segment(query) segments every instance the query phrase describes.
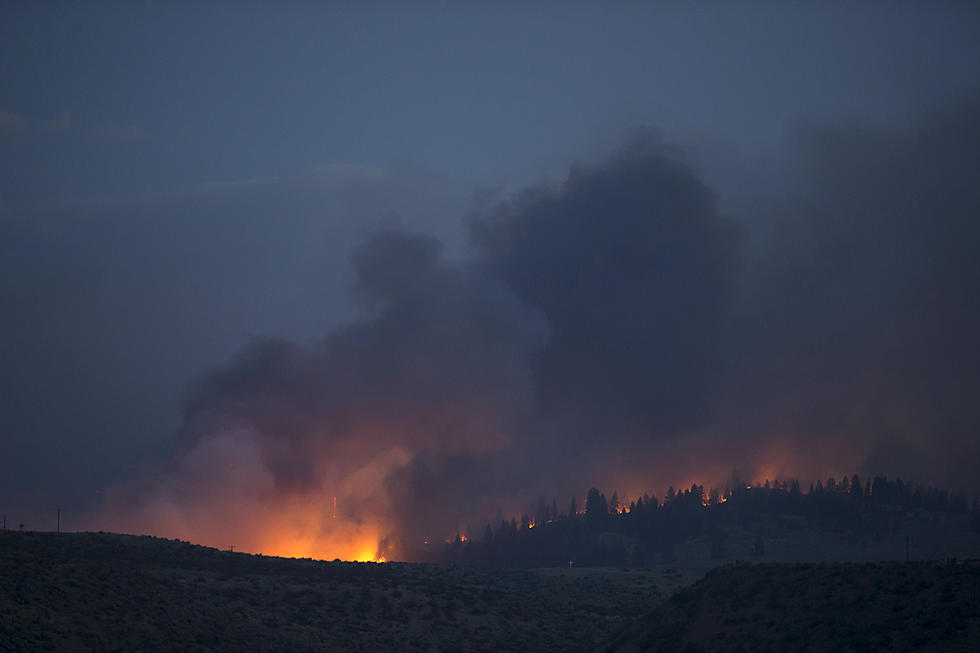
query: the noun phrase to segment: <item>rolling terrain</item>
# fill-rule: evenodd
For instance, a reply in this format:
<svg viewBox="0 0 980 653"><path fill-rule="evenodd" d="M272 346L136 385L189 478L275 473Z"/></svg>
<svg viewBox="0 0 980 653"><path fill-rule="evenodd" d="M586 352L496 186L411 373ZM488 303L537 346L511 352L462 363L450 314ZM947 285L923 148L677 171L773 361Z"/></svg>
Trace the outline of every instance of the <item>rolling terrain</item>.
<svg viewBox="0 0 980 653"><path fill-rule="evenodd" d="M684 563L646 567L558 567L525 570L408 563L358 563L279 558L224 551L161 538L100 533L3 532L0 541L0 650L310 650L355 651L409 650L448 651L980 651L980 563L950 560L870 563Z"/></svg>
<svg viewBox="0 0 980 653"><path fill-rule="evenodd" d="M100 533L5 532L0 535L0 650L122 649L177 650L591 650L646 612L673 588L694 581L702 572L663 569L616 569L604 574L595 569L503 570L431 564L324 562L233 553L165 539Z"/></svg>
<svg viewBox="0 0 980 653"><path fill-rule="evenodd" d="M619 636L605 651L624 653L632 651L802 651L825 652L901 651L974 652L980 649L980 562L939 562L846 563L730 565L714 569L692 587L682 589L641 624Z"/></svg>

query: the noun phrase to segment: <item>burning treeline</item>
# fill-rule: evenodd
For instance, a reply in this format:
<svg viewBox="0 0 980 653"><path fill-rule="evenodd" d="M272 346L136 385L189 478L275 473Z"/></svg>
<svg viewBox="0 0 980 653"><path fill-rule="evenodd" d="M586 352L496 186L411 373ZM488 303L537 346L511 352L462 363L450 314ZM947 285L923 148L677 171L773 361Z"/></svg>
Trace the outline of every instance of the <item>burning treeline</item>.
<svg viewBox="0 0 980 653"><path fill-rule="evenodd" d="M978 189L931 173L945 165L951 169L980 150L961 133L974 104L907 129L932 153L922 182L905 174L924 166L903 132L817 141L805 172L822 187L818 197L802 192L794 214L728 217L719 210L716 196L677 151L644 134L594 168L575 166L559 188L535 187L473 211L470 256L448 260L434 237L395 230L379 232L352 250L352 297L360 315L309 348L278 340L257 340L191 387L185 403L179 453L171 463L111 493L96 523L106 528L171 536L238 550L328 558L407 558L426 542L441 542L469 524L492 523L495 513L521 514L526 496L569 496L584 483L640 489L640 479L660 478L686 488L693 478L720 478L733 464L759 477L821 478L840 469L904 474L975 490L976 441L967 425L979 422L978 403L964 388L977 387L979 315L964 303L939 301L932 284L974 302L978 278L958 273L975 264L976 220L942 219L952 196L976 203ZM901 185L885 177L891 168L838 171L852 153L847 147L862 149L864 160L904 160ZM897 186L914 189L915 203L901 202L888 194ZM656 512L688 502L674 498ZM908 312L901 299L923 308Z"/></svg>
<svg viewBox="0 0 980 653"><path fill-rule="evenodd" d="M956 540L968 530L980 533L980 505L975 498L971 507L965 495L879 476L864 484L857 474L815 482L804 492L796 479L753 484L739 481L732 488L707 490L698 484L676 492L671 486L662 501L648 495L621 501L615 492L609 499L596 488L590 488L582 510L573 498L566 514L540 500L535 514L484 525L480 536L457 536L423 557L427 561L522 567L578 565L644 565L675 561L682 552L687 559L729 559L746 555L746 551L733 551L728 542L730 535L747 532L755 538L750 555L765 556L767 538L775 532L814 529L846 535L852 540L871 544L893 539L906 518L927 519L935 529ZM965 547L953 541L943 553L950 557ZM706 551L679 552L680 547L697 549L699 541Z"/></svg>

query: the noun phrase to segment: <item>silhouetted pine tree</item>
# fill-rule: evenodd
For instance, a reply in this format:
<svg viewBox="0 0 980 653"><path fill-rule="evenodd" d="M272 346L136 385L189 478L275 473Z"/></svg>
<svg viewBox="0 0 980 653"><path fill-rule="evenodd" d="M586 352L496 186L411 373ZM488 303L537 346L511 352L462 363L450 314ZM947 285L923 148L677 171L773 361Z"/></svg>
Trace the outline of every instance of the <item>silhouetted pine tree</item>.
<svg viewBox="0 0 980 653"><path fill-rule="evenodd" d="M608 504L603 494L600 493L598 489L593 487L588 491L586 502L586 521L594 527L602 524L609 511Z"/></svg>

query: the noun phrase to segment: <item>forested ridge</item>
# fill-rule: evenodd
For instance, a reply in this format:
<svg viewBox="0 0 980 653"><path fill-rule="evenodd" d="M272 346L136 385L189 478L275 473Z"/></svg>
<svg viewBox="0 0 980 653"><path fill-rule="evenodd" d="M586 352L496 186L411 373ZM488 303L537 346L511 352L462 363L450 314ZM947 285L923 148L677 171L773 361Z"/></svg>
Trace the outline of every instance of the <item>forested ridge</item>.
<svg viewBox="0 0 980 653"><path fill-rule="evenodd" d="M765 558L768 540L776 533L811 532L839 534L850 542L871 545L900 536L910 521L942 523L952 533L980 533L980 505L975 497L971 504L964 495L880 475L865 483L856 474L813 484L804 492L797 480L767 481L758 485L742 482L734 472L727 488L707 490L698 484L678 491L671 487L662 500L648 494L622 503L615 491L609 498L597 488L590 488L581 511L573 497L567 511L559 511L557 500L539 498L535 512L485 525L478 535L470 531L429 550L430 560L492 566L529 567L568 565L643 565L675 562L686 544L695 539L708 542L710 559L723 560L737 557L729 545L732 535L749 533L753 539L750 555Z"/></svg>

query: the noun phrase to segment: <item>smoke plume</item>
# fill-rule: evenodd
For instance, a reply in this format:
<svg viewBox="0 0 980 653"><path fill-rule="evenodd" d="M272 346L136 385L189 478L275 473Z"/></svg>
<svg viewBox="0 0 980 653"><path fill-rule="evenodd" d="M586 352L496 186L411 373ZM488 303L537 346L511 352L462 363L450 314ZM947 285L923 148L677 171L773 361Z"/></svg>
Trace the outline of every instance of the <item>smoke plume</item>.
<svg viewBox="0 0 980 653"><path fill-rule="evenodd" d="M191 387L185 405L180 454L170 466L113 494L103 514L117 528L148 531L268 553L357 558L412 558L431 540L480 527L498 511L520 511L539 495L566 497L599 482L630 493L686 482L715 482L736 465L747 475L816 478L829 472L897 473L958 488L978 489L970 465L980 458L975 431L980 419L980 268L978 262L980 199L980 105L976 94L939 107L904 127L855 126L801 133L783 198L761 198L758 215L724 215L714 193L679 151L644 133L596 166L575 165L560 187L534 186L471 215L472 247L468 258L450 261L432 236L387 229L373 235L352 252L352 300L360 315L312 347L259 339Z"/></svg>

